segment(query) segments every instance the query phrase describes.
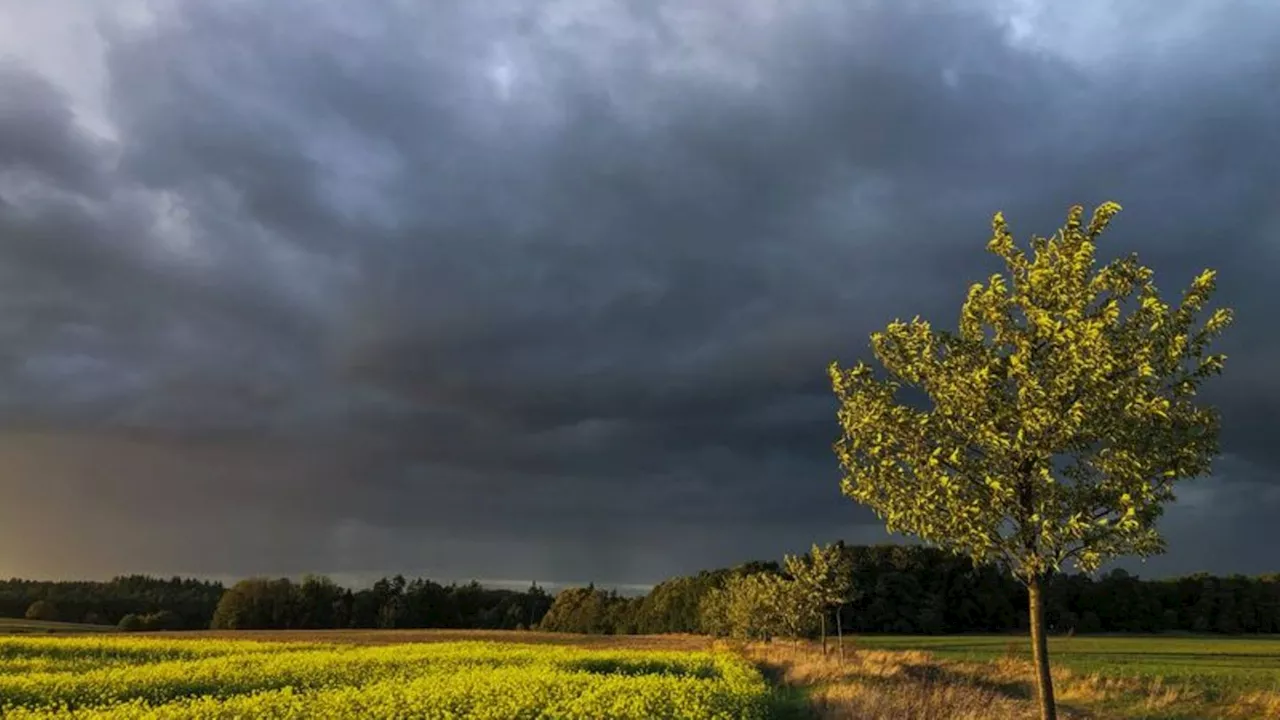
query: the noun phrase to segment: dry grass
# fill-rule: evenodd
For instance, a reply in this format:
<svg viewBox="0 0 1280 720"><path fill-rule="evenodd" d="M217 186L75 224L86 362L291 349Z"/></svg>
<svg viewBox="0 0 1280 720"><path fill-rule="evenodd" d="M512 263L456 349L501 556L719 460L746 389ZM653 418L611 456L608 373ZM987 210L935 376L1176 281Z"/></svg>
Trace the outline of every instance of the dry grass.
<svg viewBox="0 0 1280 720"><path fill-rule="evenodd" d="M988 662L942 661L922 651L848 650L843 664L834 654L826 657L808 645L754 644L739 649L762 666L777 682L806 689L817 717L835 720L987 720L991 718L1036 720L1037 716L1031 667L1024 659L1010 657ZM1280 693L1259 691L1231 696L1215 696L1191 685L1168 683L1162 679L1077 674L1061 667L1053 671L1060 718L1237 718L1241 720L1280 720Z"/></svg>
<svg viewBox="0 0 1280 720"><path fill-rule="evenodd" d="M1268 718L1275 719L1280 718L1280 692L1272 692L1259 691L1245 694L1235 698L1230 707L1231 717L1240 718Z"/></svg>
<svg viewBox="0 0 1280 720"><path fill-rule="evenodd" d="M775 644L755 644L741 649L779 682L807 688L811 703L819 718L847 720L984 720L998 718L1035 720L1038 716L1034 705L1019 684L1011 687L992 680L960 674L940 663L924 652L910 651L847 650L844 664L832 655L826 658L806 646L795 647Z"/></svg>

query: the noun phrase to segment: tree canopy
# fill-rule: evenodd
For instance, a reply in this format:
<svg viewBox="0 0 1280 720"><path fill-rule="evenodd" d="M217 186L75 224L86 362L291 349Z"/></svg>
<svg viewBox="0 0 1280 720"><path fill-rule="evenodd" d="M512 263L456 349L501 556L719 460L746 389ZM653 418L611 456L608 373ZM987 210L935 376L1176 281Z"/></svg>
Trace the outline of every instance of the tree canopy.
<svg viewBox="0 0 1280 720"><path fill-rule="evenodd" d="M1195 323L1215 288L1215 273L1208 269L1195 278L1176 308L1161 301L1150 271L1132 255L1113 261L1094 273L1096 241L1121 206L1105 202L1083 228L1081 206L1071 207L1066 226L1052 238L1033 237L1030 256L1016 246L1001 213L995 214L988 250L1004 260L1008 273L971 286L960 314L959 333L936 330L926 320L896 321L871 336L873 352L891 378L879 379L865 362L845 370L834 362L828 370L840 405L841 438L834 447L845 472L841 490L881 515L890 531L907 533L982 561L1003 561L1021 578L1038 577L1071 561L1088 572L1112 556L1159 553L1164 545L1154 525L1176 481L1206 474L1218 449L1218 413L1195 402L1196 390L1207 377L1221 372L1225 355L1207 353L1208 345L1233 319L1230 309L1216 309L1201 327ZM921 409L897 400L898 390L909 387L927 394L932 407Z"/></svg>
<svg viewBox="0 0 1280 720"><path fill-rule="evenodd" d="M1030 254L1017 247L1001 212L994 215L988 250L1003 260L1008 273L971 286L960 313L958 333L938 330L917 316L909 322L895 321L871 336L872 350L889 377L879 379L865 362L844 370L835 362L829 368L842 434L833 447L844 470L843 493L875 510L891 531L906 533L980 561L1000 561L1028 586L1031 633L1043 719L1054 718L1041 589L1043 580L1071 560L1083 571L1094 571L1109 557L1162 553L1164 544L1155 524L1177 481L1205 475L1218 451L1218 412L1196 402L1197 390L1206 378L1222 371L1225 355L1207 353L1208 346L1233 320L1230 309L1215 309L1201 326L1197 320L1215 288L1215 272L1207 269L1194 279L1176 307L1162 301L1148 269L1132 254L1095 269L1096 242L1121 206L1110 201L1098 206L1086 228L1081 205L1070 208L1065 226L1050 238L1032 237ZM925 409L900 401L899 392L908 387L928 397Z"/></svg>

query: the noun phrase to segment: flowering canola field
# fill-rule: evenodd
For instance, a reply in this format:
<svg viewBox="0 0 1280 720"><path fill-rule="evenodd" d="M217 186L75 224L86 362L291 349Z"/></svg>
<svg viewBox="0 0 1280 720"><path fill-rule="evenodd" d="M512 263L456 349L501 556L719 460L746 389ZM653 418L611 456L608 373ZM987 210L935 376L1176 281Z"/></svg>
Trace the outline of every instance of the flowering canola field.
<svg viewBox="0 0 1280 720"><path fill-rule="evenodd" d="M770 687L745 660L728 653L610 650L481 642L432 643L376 646L112 637L40 638L0 638L0 715L7 720L70 718L89 720L203 718L474 718L513 720L525 718L763 718L769 714Z"/></svg>

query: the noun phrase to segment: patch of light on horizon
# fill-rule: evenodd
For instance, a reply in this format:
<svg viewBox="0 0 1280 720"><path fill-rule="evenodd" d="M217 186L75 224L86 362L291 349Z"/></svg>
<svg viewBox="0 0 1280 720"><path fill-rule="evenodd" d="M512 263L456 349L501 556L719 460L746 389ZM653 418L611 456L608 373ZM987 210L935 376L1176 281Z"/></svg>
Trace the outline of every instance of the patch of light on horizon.
<svg viewBox="0 0 1280 720"><path fill-rule="evenodd" d="M486 588L520 591L528 590L535 583L542 589L552 593L571 587L585 587L592 583L598 590L615 590L622 594L645 594L654 588L652 584L567 580L562 581L552 580L468 577L450 577L435 575L427 570L402 570L370 571L315 573L327 577L341 586L356 589L370 587L379 580L401 574L407 581L422 578L444 585L454 584L464 585L474 581ZM293 579L302 580L300 574Z"/></svg>

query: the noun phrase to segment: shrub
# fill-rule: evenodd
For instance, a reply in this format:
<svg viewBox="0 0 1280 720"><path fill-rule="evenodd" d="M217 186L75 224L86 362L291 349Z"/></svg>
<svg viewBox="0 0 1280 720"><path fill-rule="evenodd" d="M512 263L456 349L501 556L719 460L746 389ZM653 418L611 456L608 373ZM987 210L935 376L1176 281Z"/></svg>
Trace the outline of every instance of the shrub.
<svg viewBox="0 0 1280 720"><path fill-rule="evenodd" d="M150 631L173 630L177 630L182 628L182 620L177 614L169 610L161 610L161 611L145 615L140 618L141 625L141 629Z"/></svg>
<svg viewBox="0 0 1280 720"><path fill-rule="evenodd" d="M137 614L129 613L122 617L118 624L118 629L127 632L136 632L144 629L144 625L142 620Z"/></svg>
<svg viewBox="0 0 1280 720"><path fill-rule="evenodd" d="M30 605L26 611L25 618L29 620L50 621L58 621L60 618L59 612L55 604L50 601L44 600L37 600Z"/></svg>

